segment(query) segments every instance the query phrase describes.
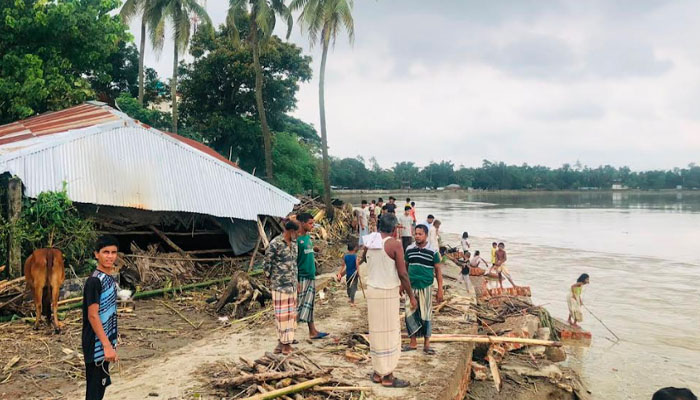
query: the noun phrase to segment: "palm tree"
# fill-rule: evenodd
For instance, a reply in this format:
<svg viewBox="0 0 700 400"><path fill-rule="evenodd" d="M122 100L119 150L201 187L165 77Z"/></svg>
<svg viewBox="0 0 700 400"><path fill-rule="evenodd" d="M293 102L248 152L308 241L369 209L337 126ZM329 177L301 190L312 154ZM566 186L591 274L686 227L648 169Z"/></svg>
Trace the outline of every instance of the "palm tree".
<svg viewBox="0 0 700 400"><path fill-rule="evenodd" d="M263 84L262 67L259 59L261 46L270 38L274 29L278 15L286 20L288 28L286 38L290 37L293 21L291 13L282 0L230 0L227 22L231 29L234 41L239 41L240 36L245 30L238 25L238 21L249 19L246 40L252 48L254 66L256 74L255 85L256 104L260 120L263 139L265 158L266 179L270 182L274 181L272 157L272 137L267 120L263 100Z"/></svg>
<svg viewBox="0 0 700 400"><path fill-rule="evenodd" d="M322 171L324 186L324 200L328 215L332 217L333 213L333 208L331 204L330 191L329 163L325 108L325 70L328 50L332 40L334 46L339 31L344 27L352 44L354 40L354 23L352 15L353 0L293 0L290 6L292 10L302 9L298 21L301 26L306 29L312 48L319 40L322 47L322 55L319 78L319 100L322 152L323 159L322 166Z"/></svg>
<svg viewBox="0 0 700 400"><path fill-rule="evenodd" d="M165 26L167 21L173 25L174 35L173 75L171 82L172 110L172 132L177 134L177 121L178 117L177 106L177 93L178 71L179 52L184 52L188 47L192 29L191 17L197 17L207 26L211 27L211 21L205 9L195 0L149 0L144 12L147 23L150 29L150 36L153 47L157 50L162 49L164 40Z"/></svg>
<svg viewBox="0 0 700 400"><path fill-rule="evenodd" d="M147 7L148 0L126 0L120 11L120 15L124 23L128 24L132 18L138 14L142 14L141 23L141 31L139 53L139 62L138 79L139 85L138 96L138 100L141 106L143 106L144 96L144 61L146 37L146 16L144 11Z"/></svg>

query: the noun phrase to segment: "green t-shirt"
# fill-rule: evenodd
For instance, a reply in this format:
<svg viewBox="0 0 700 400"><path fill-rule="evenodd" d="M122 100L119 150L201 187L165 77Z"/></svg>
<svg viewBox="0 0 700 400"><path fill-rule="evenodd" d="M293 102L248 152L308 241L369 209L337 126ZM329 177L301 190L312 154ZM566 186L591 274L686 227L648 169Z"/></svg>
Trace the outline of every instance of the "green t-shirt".
<svg viewBox="0 0 700 400"><path fill-rule="evenodd" d="M309 234L307 234L297 238L298 248L297 262L298 270L298 279L315 279L316 273L313 244Z"/></svg>
<svg viewBox="0 0 700 400"><path fill-rule="evenodd" d="M411 287L417 289L423 289L433 284L435 273L434 266L442 261L439 253L428 246L420 248L414 243L407 248L405 254L405 259L408 266L408 271Z"/></svg>

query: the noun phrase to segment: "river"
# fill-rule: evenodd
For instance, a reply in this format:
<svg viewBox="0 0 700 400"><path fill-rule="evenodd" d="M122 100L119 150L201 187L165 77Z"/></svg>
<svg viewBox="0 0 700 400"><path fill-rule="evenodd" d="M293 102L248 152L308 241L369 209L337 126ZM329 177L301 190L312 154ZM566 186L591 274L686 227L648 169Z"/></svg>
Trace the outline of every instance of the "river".
<svg viewBox="0 0 700 400"><path fill-rule="evenodd" d="M459 193L437 192L432 194L411 194L420 221L430 213L442 221L443 238L449 243L456 244L462 231L468 231L473 250L481 250L488 260L491 241L505 241L509 260L508 265L516 284L531 286L535 304L545 305L553 315L565 320L568 314L565 298L570 285L584 272L591 276L591 284L584 289L583 302L623 340L616 344L607 339L613 336L587 312L582 327L594 333L590 348L569 348L568 365L580 372L596 400L650 399L654 391L665 386L687 387L700 396L700 201L700 193L685 192L673 193L595 192L569 193ZM377 194L367 195L342 195L343 199L358 204L361 198L374 199ZM395 195L401 198L397 203L403 208L405 196Z"/></svg>

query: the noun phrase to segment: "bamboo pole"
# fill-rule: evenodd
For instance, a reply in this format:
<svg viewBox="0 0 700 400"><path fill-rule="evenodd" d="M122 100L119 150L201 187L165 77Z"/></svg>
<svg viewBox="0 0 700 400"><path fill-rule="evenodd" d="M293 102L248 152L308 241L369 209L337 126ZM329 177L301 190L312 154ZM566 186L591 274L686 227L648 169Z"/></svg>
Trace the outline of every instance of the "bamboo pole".
<svg viewBox="0 0 700 400"><path fill-rule="evenodd" d="M335 386L337 387L331 386L319 386L312 389L315 391L325 391L329 392L336 391L370 391L374 388L366 386Z"/></svg>
<svg viewBox="0 0 700 400"><path fill-rule="evenodd" d="M134 300L152 297L172 292L179 292L197 289L211 286L215 284L227 282L231 280L231 277L227 277L209 281L190 284L174 287L151 290L152 291L137 292L133 297ZM59 311L65 311L80 307L82 306L82 302L79 303L66 305L62 307L59 307ZM261 271L253 271L247 274L250 276L256 276L261 274ZM82 297L72 298L74 299L82 300Z"/></svg>
<svg viewBox="0 0 700 400"><path fill-rule="evenodd" d="M556 347L562 347L562 342L545 340L524 338L512 337L481 335L455 334L433 334L430 339L432 343L443 342L457 342L480 343L516 343L530 345L534 345ZM401 336L405 340L409 339L405 334Z"/></svg>
<svg viewBox="0 0 700 400"><path fill-rule="evenodd" d="M318 378L304 382L284 388L271 391L243 399L246 400L263 400L274 399L278 397L299 392L313 387L314 386L326 383L330 381L330 377L325 377L321 378Z"/></svg>
<svg viewBox="0 0 700 400"><path fill-rule="evenodd" d="M195 329L198 329L198 326L196 325L177 309L167 303L163 301L158 301L172 311L176 313L179 317L185 321Z"/></svg>
<svg viewBox="0 0 700 400"><path fill-rule="evenodd" d="M248 272L250 272L252 268L261 243L262 241L261 237L259 236L252 254L249 264L248 268Z"/></svg>

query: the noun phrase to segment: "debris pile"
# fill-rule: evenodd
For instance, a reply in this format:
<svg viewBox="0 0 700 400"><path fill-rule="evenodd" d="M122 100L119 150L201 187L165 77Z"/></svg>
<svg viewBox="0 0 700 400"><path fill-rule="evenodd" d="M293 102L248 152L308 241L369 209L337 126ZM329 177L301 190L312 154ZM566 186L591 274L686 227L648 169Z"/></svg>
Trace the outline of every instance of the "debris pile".
<svg viewBox="0 0 700 400"><path fill-rule="evenodd" d="M24 277L20 277L12 280L4 280L0 281L0 312L4 314L10 314L15 313L23 315L27 312L29 308L27 304L23 304L23 299L25 292L25 288Z"/></svg>
<svg viewBox="0 0 700 400"><path fill-rule="evenodd" d="M477 344L473 352L472 373L474 381L493 381L493 389L500 393L506 381L510 384L514 383L516 387L536 386L544 379L558 390L571 394L575 398L587 398L587 393L577 376L564 368L560 368L556 363L566 360L566 352L561 348L560 337L560 324L556 323L544 307L533 305L529 297L530 289L525 287L510 290L492 289L484 291L485 296L479 299L479 303L473 307L479 326L479 333L504 339L487 343Z"/></svg>
<svg viewBox="0 0 700 400"><path fill-rule="evenodd" d="M241 357L237 363L218 363L206 366L203 370L204 377L210 380L212 386L223 392L232 399L263 399L272 398L293 399L325 399L329 398L342 399L352 399L352 393L366 389L361 387L355 387L332 376L333 369L323 367L302 352L296 352L286 356L267 352L264 356L254 361Z"/></svg>

